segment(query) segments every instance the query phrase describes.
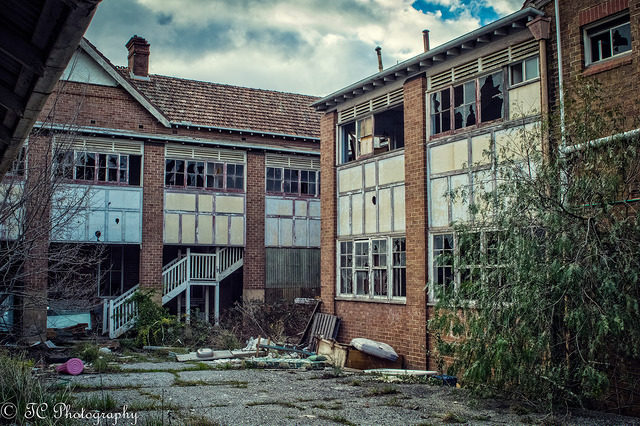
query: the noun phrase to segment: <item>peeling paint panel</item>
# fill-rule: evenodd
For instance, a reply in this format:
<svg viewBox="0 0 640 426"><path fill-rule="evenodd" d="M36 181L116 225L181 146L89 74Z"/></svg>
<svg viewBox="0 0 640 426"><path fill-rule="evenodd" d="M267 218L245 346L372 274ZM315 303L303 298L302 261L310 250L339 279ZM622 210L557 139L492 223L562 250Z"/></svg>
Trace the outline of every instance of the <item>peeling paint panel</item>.
<svg viewBox="0 0 640 426"><path fill-rule="evenodd" d="M165 192L165 209L168 210L191 211L195 211L196 201L196 194L177 193L169 192Z"/></svg>
<svg viewBox="0 0 640 426"><path fill-rule="evenodd" d="M478 136L471 138L472 152L472 165L480 165L489 164L491 160L490 152L491 148L491 135L492 134L489 133Z"/></svg>
<svg viewBox="0 0 640 426"><path fill-rule="evenodd" d="M540 82L539 80L535 82L509 90L509 119L512 120L538 114L541 111Z"/></svg>
<svg viewBox="0 0 640 426"><path fill-rule="evenodd" d="M391 188L385 188L378 191L378 198L377 203L379 215L379 232L388 232L392 230L392 213Z"/></svg>
<svg viewBox="0 0 640 426"><path fill-rule="evenodd" d="M220 245L225 245L229 244L228 232L229 232L229 216L217 216L214 218L215 230L215 244Z"/></svg>
<svg viewBox="0 0 640 426"><path fill-rule="evenodd" d="M308 207L308 216L311 217L315 217L319 218L321 215L321 208L320 201L310 201Z"/></svg>
<svg viewBox="0 0 640 426"><path fill-rule="evenodd" d="M295 203L295 216L300 217L306 217L307 215L307 202L303 200L296 200Z"/></svg>
<svg viewBox="0 0 640 426"><path fill-rule="evenodd" d="M376 162L371 162L366 164L365 163L364 169L365 167L365 187L374 187L376 184L376 174L375 170L376 166Z"/></svg>
<svg viewBox="0 0 640 426"><path fill-rule="evenodd" d="M448 215L448 207L449 203L448 190L448 178L431 179L431 202L432 226L446 226L449 224Z"/></svg>
<svg viewBox="0 0 640 426"><path fill-rule="evenodd" d="M265 201L266 214L276 216L293 216L293 201L279 198L267 197Z"/></svg>
<svg viewBox="0 0 640 426"><path fill-rule="evenodd" d="M306 247L308 242L308 221L305 219L295 219L294 222L293 232L294 234L294 246L302 247Z"/></svg>
<svg viewBox="0 0 640 426"><path fill-rule="evenodd" d="M347 195L348 196L340 196L338 199L338 229L337 231L338 235L351 235L350 220L350 204L351 196Z"/></svg>
<svg viewBox="0 0 640 426"><path fill-rule="evenodd" d="M244 245L244 217L232 216L230 219L230 245Z"/></svg>
<svg viewBox="0 0 640 426"><path fill-rule="evenodd" d="M208 194L199 194L198 197L198 211L207 213L208 212L212 212L213 210L213 196Z"/></svg>
<svg viewBox="0 0 640 426"><path fill-rule="evenodd" d="M195 215L187 214L183 214L181 217L181 243L186 244L191 244L195 243L195 223L196 223L195 219Z"/></svg>
<svg viewBox="0 0 640 426"><path fill-rule="evenodd" d="M365 203L365 233L373 233L377 232L377 199L375 190L366 192L364 197Z"/></svg>
<svg viewBox="0 0 640 426"><path fill-rule="evenodd" d="M88 241L96 241L96 237L95 235L96 231L99 231L101 235L100 240L103 241L105 240L105 232L106 216L105 211L90 211L89 214L89 222L88 237Z"/></svg>
<svg viewBox="0 0 640 426"><path fill-rule="evenodd" d="M114 242L121 242L123 239L122 230L124 222L124 217L123 212L115 211L108 211L107 228L107 232L105 237L105 241Z"/></svg>
<svg viewBox="0 0 640 426"><path fill-rule="evenodd" d="M355 167L351 167L338 171L339 192L344 192L358 190L362 188L362 166L357 166Z"/></svg>
<svg viewBox="0 0 640 426"><path fill-rule="evenodd" d="M451 176L451 185L452 191L456 195L452 200L452 220L456 222L465 221L469 220L469 194L470 188L467 174L460 175ZM458 192L463 190L464 194Z"/></svg>
<svg viewBox="0 0 640 426"><path fill-rule="evenodd" d="M468 156L467 139L431 148L430 160L430 169L432 174L435 174L449 171L462 169L468 162Z"/></svg>
<svg viewBox="0 0 640 426"><path fill-rule="evenodd" d="M133 243L141 241L140 214L139 212L124 212L125 230L124 241Z"/></svg>
<svg viewBox="0 0 640 426"><path fill-rule="evenodd" d="M198 215L197 239L199 244L213 244L213 230L212 217L209 215Z"/></svg>
<svg viewBox="0 0 640 426"><path fill-rule="evenodd" d="M278 241L279 231L279 219L275 218L266 218L265 223L265 246L278 246L279 240Z"/></svg>
<svg viewBox="0 0 640 426"><path fill-rule="evenodd" d="M352 201L351 205L352 211L352 224L351 222L352 230L353 235L363 234L363 193L352 195Z"/></svg>
<svg viewBox="0 0 640 426"><path fill-rule="evenodd" d="M404 154L400 155L378 161L378 173L379 185L384 185L397 182L404 182L405 177L404 174Z"/></svg>
<svg viewBox="0 0 640 426"><path fill-rule="evenodd" d="M289 247L293 245L293 220L289 219L281 218L279 225L279 236L280 246L289 246Z"/></svg>
<svg viewBox="0 0 640 426"><path fill-rule="evenodd" d="M393 228L394 231L405 231L405 189L404 185L400 186L393 187Z"/></svg>
<svg viewBox="0 0 640 426"><path fill-rule="evenodd" d="M309 246L316 247L320 247L321 231L321 220L309 220Z"/></svg>
<svg viewBox="0 0 640 426"><path fill-rule="evenodd" d="M216 208L215 206L216 213L244 213L244 198L237 196L225 196L217 195L216 198Z"/></svg>

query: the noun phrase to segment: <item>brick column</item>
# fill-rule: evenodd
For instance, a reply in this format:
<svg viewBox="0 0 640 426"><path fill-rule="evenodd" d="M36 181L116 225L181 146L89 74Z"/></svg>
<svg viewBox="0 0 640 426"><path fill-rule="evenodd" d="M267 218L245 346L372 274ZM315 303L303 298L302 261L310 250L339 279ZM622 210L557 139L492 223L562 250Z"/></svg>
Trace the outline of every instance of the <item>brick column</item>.
<svg viewBox="0 0 640 426"><path fill-rule="evenodd" d="M324 114L321 120L321 203L322 208L321 223L321 289L322 311L326 313L335 314L334 300L336 292L336 254L337 216L336 181L336 169L335 165L336 153L336 136L337 112Z"/></svg>
<svg viewBox="0 0 640 426"><path fill-rule="evenodd" d="M145 289L155 290L153 298L156 302L161 303L162 293L163 226L164 172L165 168L164 161L164 144L146 142L144 146L143 181L142 231L142 242L140 254L140 288Z"/></svg>
<svg viewBox="0 0 640 426"><path fill-rule="evenodd" d="M426 320L426 293L424 289L428 279L427 273L428 253L427 235L428 227L427 217L426 134L426 118L425 101L426 79L423 75L409 80L404 85L405 159L405 194L406 244L407 256L406 263L407 285L407 314L405 327L411 335L412 346L406 356L409 364L413 366L426 366L427 341Z"/></svg>
<svg viewBox="0 0 640 426"><path fill-rule="evenodd" d="M265 234L265 153L252 151L247 153L247 182L246 205L246 241L243 268L243 300L259 300L264 301L265 293L265 269L266 265Z"/></svg>
<svg viewBox="0 0 640 426"><path fill-rule="evenodd" d="M25 193L29 194L25 201L24 240L18 247L24 251L24 263L23 267L24 285L24 294L21 301L21 329L22 338L28 342L45 341L46 337L48 274L49 243L51 190L50 179L50 137L31 137L29 141Z"/></svg>

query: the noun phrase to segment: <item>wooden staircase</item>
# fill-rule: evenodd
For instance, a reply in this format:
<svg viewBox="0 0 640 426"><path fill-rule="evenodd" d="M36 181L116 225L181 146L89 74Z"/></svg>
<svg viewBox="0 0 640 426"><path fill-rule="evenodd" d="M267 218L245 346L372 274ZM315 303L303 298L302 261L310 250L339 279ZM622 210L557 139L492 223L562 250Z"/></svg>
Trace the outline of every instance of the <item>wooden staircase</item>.
<svg viewBox="0 0 640 426"><path fill-rule="evenodd" d="M186 306L190 307L190 289L191 285L212 286L215 290L215 297L214 312L216 325L219 321L219 283L238 269L243 265L243 247L226 247L217 249L215 253L191 253L189 248L186 255L173 260L163 267L162 278L162 304L164 305L178 296L184 293L186 297ZM138 284L118 297L110 300L105 300L103 307L103 333L109 333L110 338L117 338L133 326L138 313L137 304L132 297L139 288ZM186 309L186 320L189 321L189 309Z"/></svg>

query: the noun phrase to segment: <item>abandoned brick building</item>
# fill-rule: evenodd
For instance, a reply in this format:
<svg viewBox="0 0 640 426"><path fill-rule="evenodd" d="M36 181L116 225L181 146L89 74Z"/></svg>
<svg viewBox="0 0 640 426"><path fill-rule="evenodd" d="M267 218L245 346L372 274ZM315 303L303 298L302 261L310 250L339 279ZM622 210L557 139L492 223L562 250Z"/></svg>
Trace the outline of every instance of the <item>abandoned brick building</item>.
<svg viewBox="0 0 640 426"><path fill-rule="evenodd" d="M56 145L64 145L64 151L55 153L56 173L64 179L65 197L58 197L50 205L52 222L65 207L65 198L86 197L85 202L62 227L55 227L48 240L38 244L23 267L42 272L26 275L26 291L47 293L46 252L62 244L104 245L106 259L89 286L95 286L95 295L104 300L104 327L113 338L129 328L134 311L128 300L137 288L155 289L155 297L174 312L188 314L195 309L217 321L221 308L241 298L265 300L319 295L320 202L319 197L319 115L310 106L316 97L202 82L149 74L150 47L146 40L135 35L128 41L128 67L116 67L84 38L35 126L27 145L27 155L8 178L29 184L30 168L49 160ZM46 306L25 310L20 324L26 334L36 333L45 327ZM20 230L20 225L7 220L0 225L0 238L11 241Z"/></svg>
<svg viewBox="0 0 640 426"><path fill-rule="evenodd" d="M321 199L323 207L321 247L322 295L323 309L342 318L339 340L346 341L358 336L387 342L405 356L409 368L437 368L429 353L434 347L426 327L435 305L436 288L458 288L463 271L434 261L440 254L456 251L456 238L452 223L469 219L468 205L497 184L492 160L500 155L516 155L523 134L535 134L541 150L548 139L538 129L550 109L561 108L560 88L569 89L576 76L600 80L608 94L630 112L630 117L638 116L638 54L640 3L636 1L543 1L527 1L521 10L430 50L428 32L423 33L425 52L315 101L314 107L325 114L321 120ZM468 204L449 196L452 190L467 188ZM485 248L494 240L488 232L481 233Z"/></svg>

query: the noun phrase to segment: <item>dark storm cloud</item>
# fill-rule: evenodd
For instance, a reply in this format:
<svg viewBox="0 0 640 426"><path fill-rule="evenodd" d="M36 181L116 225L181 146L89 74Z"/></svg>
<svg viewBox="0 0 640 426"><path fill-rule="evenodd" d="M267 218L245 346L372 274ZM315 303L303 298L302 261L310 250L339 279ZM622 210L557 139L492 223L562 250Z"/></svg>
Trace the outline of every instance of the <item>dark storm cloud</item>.
<svg viewBox="0 0 640 426"><path fill-rule="evenodd" d="M173 19L173 15L169 14L168 14L161 13L157 14L157 20L158 24L163 25L167 25L171 23Z"/></svg>

